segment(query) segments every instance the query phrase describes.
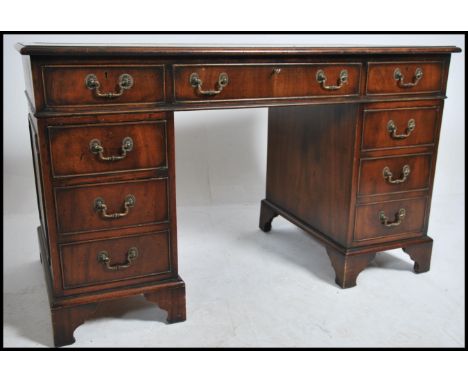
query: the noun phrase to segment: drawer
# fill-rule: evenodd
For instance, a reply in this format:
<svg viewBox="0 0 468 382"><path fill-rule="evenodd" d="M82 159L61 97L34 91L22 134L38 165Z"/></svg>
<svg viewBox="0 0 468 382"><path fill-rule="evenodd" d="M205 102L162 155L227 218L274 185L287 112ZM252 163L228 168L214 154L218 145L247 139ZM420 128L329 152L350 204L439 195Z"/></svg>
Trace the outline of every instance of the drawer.
<svg viewBox="0 0 468 382"><path fill-rule="evenodd" d="M358 194L363 195L369 195L407 191L425 189L429 187L432 155L427 154L425 155L397 156L391 156L377 159L371 158L361 159L360 166L359 185Z"/></svg>
<svg viewBox="0 0 468 382"><path fill-rule="evenodd" d="M407 146L434 144L439 111L439 107L429 107L427 108L391 109L381 110L364 110L364 117L361 149L366 150Z"/></svg>
<svg viewBox="0 0 468 382"><path fill-rule="evenodd" d="M406 93L438 93L442 91L443 66L443 62L433 62L425 61L417 62L414 61L410 62L368 62L367 87L366 94L383 94Z"/></svg>
<svg viewBox="0 0 468 382"><path fill-rule="evenodd" d="M112 124L97 124L70 126L49 126L49 134L52 169L54 177L62 177L80 175L100 174L112 172L167 167L166 126L165 121L148 121L139 122Z"/></svg>
<svg viewBox="0 0 468 382"><path fill-rule="evenodd" d="M56 210L58 231L63 234L112 229L123 227L156 224L168 221L168 182L166 178L96 184L83 186L55 187Z"/></svg>
<svg viewBox="0 0 468 382"><path fill-rule="evenodd" d="M124 104L152 104L165 102L164 83L164 65L114 65L110 64L98 65L82 65L47 65L42 67L43 82L46 106L52 107L75 106L79 107L90 106L102 106Z"/></svg>
<svg viewBox="0 0 468 382"><path fill-rule="evenodd" d="M221 65L213 64L187 65L174 65L174 97L177 102L198 102L222 100L240 100L278 98L299 98L359 95L361 63L285 64L244 64L240 65L230 64ZM211 90L211 94L202 94Z"/></svg>
<svg viewBox="0 0 468 382"><path fill-rule="evenodd" d="M356 212L354 234L354 240L359 241L375 239L381 238L386 239L391 236L414 236L424 232L427 197L418 198L378 203L358 206Z"/></svg>
<svg viewBox="0 0 468 382"><path fill-rule="evenodd" d="M121 237L121 238L60 245L60 257L62 272L63 289L68 289L139 278L171 273L169 231L156 233L136 236Z"/></svg>

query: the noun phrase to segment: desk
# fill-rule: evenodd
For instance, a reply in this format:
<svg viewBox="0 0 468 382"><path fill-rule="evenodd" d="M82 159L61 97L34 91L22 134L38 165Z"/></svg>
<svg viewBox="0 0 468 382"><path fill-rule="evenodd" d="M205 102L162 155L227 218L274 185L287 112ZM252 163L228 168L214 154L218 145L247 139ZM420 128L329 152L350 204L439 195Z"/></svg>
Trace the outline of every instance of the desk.
<svg viewBox="0 0 468 382"><path fill-rule="evenodd" d="M100 301L141 294L168 312L168 323L186 320L185 285L178 272L174 152L174 111L222 108L269 107L266 197L261 201L259 225L262 231L271 231L274 217L281 215L310 234L325 246L335 272L337 284L343 288L355 287L357 277L379 251L401 248L413 259L415 273L429 271L433 240L427 234L440 127L451 53L460 52L457 47L362 47L358 48L274 47L217 47L77 45L17 44L25 67L26 93L30 108L29 122L40 222L38 234L50 300L55 346L74 343L73 331L96 310Z"/></svg>

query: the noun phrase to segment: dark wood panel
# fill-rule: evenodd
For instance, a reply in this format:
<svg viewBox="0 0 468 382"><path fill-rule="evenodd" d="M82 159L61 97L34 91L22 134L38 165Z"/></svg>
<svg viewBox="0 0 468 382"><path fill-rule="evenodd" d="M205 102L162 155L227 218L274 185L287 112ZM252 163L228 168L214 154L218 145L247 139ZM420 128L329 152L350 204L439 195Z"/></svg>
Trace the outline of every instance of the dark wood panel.
<svg viewBox="0 0 468 382"><path fill-rule="evenodd" d="M355 241L361 241L373 239L391 240L393 237L397 236L402 238L424 233L425 218L427 198L423 198L399 200L358 206L356 213L354 237ZM401 220L401 223L397 226L388 227L383 223L380 215L382 211L389 220L388 224ZM398 218L397 215L401 209L405 209L405 214L404 218Z"/></svg>
<svg viewBox="0 0 468 382"><path fill-rule="evenodd" d="M29 114L28 119L30 139L32 159L33 163L34 176L36 191L37 204L41 226L44 227L45 232L47 232L48 228L45 212L44 193L43 191L44 189L41 171L42 166L40 160L38 137L34 125L33 118ZM51 263L50 257L48 257L49 251L47 251L47 263L49 267ZM45 245L48 249L48 244L46 241Z"/></svg>
<svg viewBox="0 0 468 382"><path fill-rule="evenodd" d="M358 193L361 195L370 195L386 193L391 193L416 190L421 189L427 189L429 185L432 155L412 155L410 156L392 156L375 159L361 159L361 165L359 179L359 186ZM405 165L409 169L409 173L405 176ZM390 178L388 171L383 171L386 167L392 175ZM394 182L405 179L402 183L390 183Z"/></svg>
<svg viewBox="0 0 468 382"><path fill-rule="evenodd" d="M109 173L118 171L148 169L162 167L167 167L167 156L166 131L165 122L146 121L140 122L109 124L99 124L63 126L49 126L49 133L53 171L55 177ZM100 158L99 154L93 153L90 148L90 142L98 140L103 149L102 153L103 157L120 156L124 153L125 157L119 160L107 161ZM125 153L122 149L124 138L131 138L133 148Z"/></svg>
<svg viewBox="0 0 468 382"><path fill-rule="evenodd" d="M50 260L50 272L52 276L52 292L54 295L60 292L62 288L61 283L61 272L59 259L58 255L57 240L58 235L56 221L56 208L54 195L50 157L47 124L47 120L40 118L36 119L32 118L30 119L37 122L37 132L38 160L40 164L40 175L42 179L42 197L44 205L44 211L46 226L41 226L44 233L44 242L48 252L48 257ZM47 255L47 252L42 253Z"/></svg>
<svg viewBox="0 0 468 382"><path fill-rule="evenodd" d="M380 110L364 110L364 124L361 150L399 147L428 144L434 144L434 140L439 108L435 106L423 108L412 108L410 103L408 108L400 108ZM411 120L415 121L413 130L407 128L413 124L411 124ZM407 137L399 137L397 136L408 135ZM394 130L391 125L395 126Z"/></svg>
<svg viewBox="0 0 468 382"><path fill-rule="evenodd" d="M168 179L150 179L144 180L97 184L91 185L59 188L55 188L58 231L63 234L99 230L114 229L122 227L152 224L167 222L169 218L168 211ZM95 209L95 202L97 198L102 198L107 206L107 214L125 212L125 200L128 195L133 195L135 199L135 205L129 209L128 215L118 218L104 218L102 212Z"/></svg>
<svg viewBox="0 0 468 382"><path fill-rule="evenodd" d="M346 244L347 223L350 212L352 173L356 124L359 109L358 105L328 105L322 106L275 108L269 110L267 181L266 198L289 213L342 244Z"/></svg>
<svg viewBox="0 0 468 382"><path fill-rule="evenodd" d="M411 93L437 93L442 91L443 83L443 61L433 62L420 61L422 62L409 61L411 62L398 62L384 63L368 62L367 87L366 94L373 94ZM403 77L402 81L395 79L394 74L396 69L400 70ZM415 76L417 69L421 69L423 73L422 77L418 82ZM415 82L414 86L404 86L401 84L409 84Z"/></svg>
<svg viewBox="0 0 468 382"><path fill-rule="evenodd" d="M341 63L299 64L287 65L283 63L271 64L250 64L234 65L230 64L218 65L203 64L197 65L174 65L174 71L174 99L178 102L186 102L246 99L271 98L324 97L350 95L358 95L361 71L361 63ZM198 88L191 85L190 78L192 73L196 73L202 82L201 90L219 90L218 81L221 73L225 73L229 80L218 95L201 95ZM342 84L338 89L328 90L323 86L336 86L340 84L340 74L341 70L346 70L348 74L347 82ZM318 70L322 70L327 79L323 85L317 81L316 75Z"/></svg>
<svg viewBox="0 0 468 382"><path fill-rule="evenodd" d="M169 240L169 231L137 236L122 237L117 239L100 240L88 242L82 242L60 246L60 252L64 289L76 288L106 283L105 288L111 287L109 283L148 276L167 274L171 272ZM104 250L109 258L107 265L98 255ZM128 258L131 248L136 248L136 256L133 260ZM108 269L117 266L121 267L117 269Z"/></svg>
<svg viewBox="0 0 468 382"><path fill-rule="evenodd" d="M44 83L45 105L49 107L72 106L97 106L116 105L129 103L144 104L157 104L165 101L164 85L164 65L114 65L110 64L92 65L84 63L80 65L46 65L42 67L42 75ZM106 93L119 93L119 77L124 74L129 74L133 79L133 84L131 88L123 91L122 95L115 97L100 97L96 95L96 90L90 89L86 86L86 76L94 74L100 84L99 92Z"/></svg>

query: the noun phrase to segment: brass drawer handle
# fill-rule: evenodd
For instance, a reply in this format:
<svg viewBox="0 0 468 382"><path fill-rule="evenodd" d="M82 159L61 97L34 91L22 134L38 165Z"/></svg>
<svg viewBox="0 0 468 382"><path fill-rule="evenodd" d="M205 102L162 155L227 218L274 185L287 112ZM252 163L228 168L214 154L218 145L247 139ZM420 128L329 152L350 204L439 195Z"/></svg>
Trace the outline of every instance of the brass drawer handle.
<svg viewBox="0 0 468 382"><path fill-rule="evenodd" d="M132 247L128 250L127 255L127 259L126 263L122 264L111 265L111 259L107 251L103 250L98 253L98 262L101 263L105 264L106 268L113 271L127 268L131 266L134 262L134 261L138 256L138 250L136 247Z"/></svg>
<svg viewBox="0 0 468 382"><path fill-rule="evenodd" d="M198 74L199 73L191 73L189 81L192 87L196 88L198 93L202 95L216 95L220 93L224 88L224 87L228 85L229 81L228 75L225 73L220 73L216 87L216 89L212 90L202 90L201 86L202 86L203 83Z"/></svg>
<svg viewBox="0 0 468 382"><path fill-rule="evenodd" d="M326 85L327 78L324 71L322 70L318 70L316 74L316 78L317 82L321 84L322 88L326 90L335 90L340 89L343 85L348 83L348 71L346 70L341 70L337 85Z"/></svg>
<svg viewBox="0 0 468 382"><path fill-rule="evenodd" d="M395 215L395 219L393 222L389 222L389 220L386 216L383 210L379 212L379 216L381 223L387 227L391 227L398 226L401 224L404 219L406 215L406 210L402 207Z"/></svg>
<svg viewBox="0 0 468 382"><path fill-rule="evenodd" d="M403 139L409 137L413 131L414 131L416 126L415 121L414 119L409 119L408 122L406 132L402 134L396 134L397 128L393 120L389 120L387 124L387 130L390 134L391 137L395 139Z"/></svg>
<svg viewBox="0 0 468 382"><path fill-rule="evenodd" d="M107 157L103 155L104 149L101 143L98 139L92 139L89 144L89 148L92 153L99 156L100 159L104 161L115 161L124 159L127 155L127 151L128 152L132 151L133 147L133 140L129 137L125 137L122 142L121 150L122 154L117 156L111 156Z"/></svg>
<svg viewBox="0 0 468 382"><path fill-rule="evenodd" d="M119 91L116 93L112 92L106 93L101 93L100 88L101 85L97 78L96 74L88 74L85 78L85 84L88 89L95 91L95 95L99 97L107 98L112 99L110 98L115 98L121 96L124 92L124 90L128 90L133 86L134 82L133 77L128 74L123 74L119 76L119 83L118 81Z"/></svg>
<svg viewBox="0 0 468 382"><path fill-rule="evenodd" d="M389 168L390 167L384 167L383 172L383 176L386 181L391 184L398 184L402 183L406 181L410 173L410 166L406 164L406 165L403 166L402 172L402 176L398 179L392 179L393 175Z"/></svg>
<svg viewBox="0 0 468 382"><path fill-rule="evenodd" d="M129 214L130 208L134 207L136 203L136 198L132 195L126 195L124 202L124 212L120 212L108 214L107 211L107 206L103 198L99 197L95 199L94 204L94 209L99 212L100 212L102 217L108 219L115 219L123 217Z"/></svg>
<svg viewBox="0 0 468 382"><path fill-rule="evenodd" d="M404 83L404 76L399 68L396 68L394 72L394 78L397 82L397 85L403 88L408 88L416 86L422 78L423 76L423 71L420 67L415 70L414 78L413 76L413 82Z"/></svg>

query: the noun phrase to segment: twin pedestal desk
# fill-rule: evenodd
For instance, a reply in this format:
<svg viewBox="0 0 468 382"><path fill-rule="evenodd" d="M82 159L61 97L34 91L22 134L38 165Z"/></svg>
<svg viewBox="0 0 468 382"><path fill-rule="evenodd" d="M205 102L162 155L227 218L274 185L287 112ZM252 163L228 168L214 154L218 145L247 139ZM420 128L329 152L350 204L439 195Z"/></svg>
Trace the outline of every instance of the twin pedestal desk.
<svg viewBox="0 0 468 382"><path fill-rule="evenodd" d="M439 134L451 53L461 51L455 47L190 47L134 45L130 46L17 44L25 69L27 98L30 106L29 125L41 226L38 230L41 256L49 294L55 345L60 346L74 343L73 331L95 310L100 301L141 294L168 312L167 322L177 322L186 320L185 285L178 273L174 140L174 111L222 108L269 107L266 198L261 201L259 224L261 231L270 232L273 219L279 214L307 232L324 245L336 274L336 283L343 288L355 287L357 277L379 251L401 248L414 260L415 273L429 271L433 240L427 234Z"/></svg>

